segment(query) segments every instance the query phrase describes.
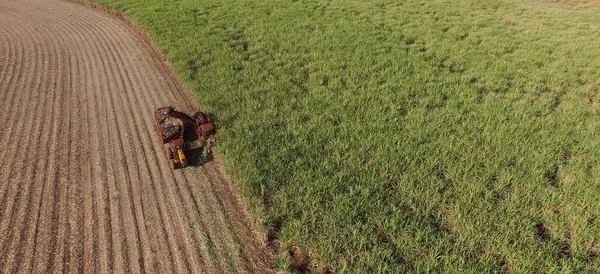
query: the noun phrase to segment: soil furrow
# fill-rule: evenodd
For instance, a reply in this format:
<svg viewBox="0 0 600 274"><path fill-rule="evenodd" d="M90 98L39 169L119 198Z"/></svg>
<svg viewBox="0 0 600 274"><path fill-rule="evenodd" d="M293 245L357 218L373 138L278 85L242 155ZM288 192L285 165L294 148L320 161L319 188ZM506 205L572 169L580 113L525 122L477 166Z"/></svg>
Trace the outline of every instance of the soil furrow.
<svg viewBox="0 0 600 274"><path fill-rule="evenodd" d="M62 206L62 201L65 195L64 191L65 179L65 166L69 166L64 148L65 141L68 143L70 129L68 126L68 121L70 117L67 110L66 100L70 99L65 91L65 86L60 76L65 72L65 68L60 65L65 63L62 54L58 60L57 73L55 80L56 84L55 89L58 91L52 103L56 109L57 117L55 127L52 134L60 138L59 142L52 142L50 148L51 152L55 155L56 165L53 169L54 173L46 179L51 183L50 187L52 194L51 198L52 202L45 207L50 209L42 217L48 223L44 226L50 230L46 230L48 242L43 246L47 246L53 251L41 253L47 258L45 263L46 267L45 272L61 272L61 269L55 267L55 260L62 257L62 253L58 246L58 242L60 242L64 236L64 230L60 225L62 221L66 216L61 210Z"/></svg>
<svg viewBox="0 0 600 274"><path fill-rule="evenodd" d="M173 237L181 244L177 244L177 248L178 252L183 252L187 254L183 258L186 262L185 264L189 272L189 265L187 262L187 258L190 258L188 244L186 243L180 243L183 241L180 236L178 238L176 233ZM159 195L159 204L163 207L171 207L168 209L164 209L163 213L164 212L171 212L171 218L165 219L168 220L172 218L174 213L178 214L178 211L176 207L172 207L170 203L162 202L163 200ZM158 164L157 157L161 157L163 155L161 149L155 150L153 146L152 149L157 153L154 153L154 162ZM175 226L180 232L179 234L183 234L181 226ZM164 190L160 190L156 193L160 193L164 194L165 192ZM166 233L171 233L174 231L170 229ZM168 179L164 178L160 181L168 181ZM163 186L159 185L156 187L160 188ZM160 173L165 174L161 170ZM149 166L155 166L154 164ZM154 179L153 182L157 182ZM171 198L170 201L174 201Z"/></svg>
<svg viewBox="0 0 600 274"><path fill-rule="evenodd" d="M136 106L136 109L132 110L131 115L135 117L135 116L139 117L139 115L134 115L137 113L152 113L152 110L148 109L139 110L137 107L139 106L139 102L143 100L147 101L148 97L154 97L152 96L138 96L139 94L138 90L143 90L149 87L146 84L138 75L140 75L139 70L133 70L132 76L143 86L143 88L129 87L131 92L126 93L131 96L135 96L135 100L128 100L132 102L131 106ZM153 129L154 125L152 123L146 123L146 126L143 126L146 132L146 136L151 136L156 134L148 129ZM154 161L154 163L157 163L156 158L156 154L150 156ZM143 162L145 162L148 168L148 157L144 157ZM128 76L129 82L132 82L128 72L126 71L124 75ZM143 123L138 121L135 125L143 125ZM150 119L142 119L148 122ZM145 142L141 142L141 144L143 147ZM139 140L145 136L141 135ZM138 104L134 104L135 101L138 101ZM138 129L138 131L142 131L142 129ZM143 148L142 149L147 151L147 149ZM123 62L128 63L127 60Z"/></svg>
<svg viewBox="0 0 600 274"><path fill-rule="evenodd" d="M10 38L3 41L9 41L5 43L9 49L6 62L7 66L0 81L0 87L2 87L2 93L0 98L2 103L2 107L7 108L11 106L12 100L15 96L15 92L11 92L16 86L15 82L20 74L23 66L26 62L24 62L25 54L25 42L21 39L21 34L17 34L16 30L11 29L6 22L6 18L2 21L2 25L7 25L5 32ZM0 113L0 120L6 121L6 113ZM11 99L7 99L9 95Z"/></svg>
<svg viewBox="0 0 600 274"><path fill-rule="evenodd" d="M105 84L101 82L99 74L104 73L99 62L102 54L95 40L88 43L93 46L90 50L91 56L88 60L90 64L90 69L92 84L88 95L91 101L89 105L92 110L91 116L93 120L90 130L92 134L91 143L93 148L91 157L92 161L92 174L94 189L94 222L96 225L96 231L95 233L98 237L95 242L95 248L94 253L97 254L97 271L106 273L112 270L113 266L113 252L110 222L110 218L107 189L108 181L106 173L106 169L109 162L103 154L110 149L103 141L107 139L104 135L107 127L105 116L105 111L102 110L103 102L102 95L105 91ZM81 28L85 35L96 40L97 38L91 34L87 28Z"/></svg>
<svg viewBox="0 0 600 274"><path fill-rule="evenodd" d="M62 117L63 111L58 105L64 95L61 90L59 82L56 77L52 77L52 84L50 88L55 92L51 98L47 101L48 107L42 110L45 113L52 115L51 127L46 133L50 139L47 148L47 155L41 157L48 157L49 162L46 167L44 177L39 183L43 184L44 191L42 193L40 208L36 225L36 232L33 268L33 272L48 271L54 251L48 247L53 245L52 242L56 240L56 233L57 229L55 221L53 218L57 215L54 213L57 199L60 194L60 190L58 186L58 180L59 176L58 167L60 163L58 143L62 141L59 134L61 125L61 120L55 117ZM59 71L58 66L51 71Z"/></svg>
<svg viewBox="0 0 600 274"><path fill-rule="evenodd" d="M93 254L98 254L106 259L105 254L98 252L98 235L103 235L98 229L97 209L94 205L98 195L93 189L95 183L92 177L92 164L90 160L92 153L96 153L100 150L91 143L100 143L90 141L96 136L90 128L97 125L96 119L97 115L92 115L89 104L94 101L93 96L88 92L94 89L93 85L95 74L90 62L93 58L93 50L90 44L94 45L94 41L88 41L89 35L80 31L82 28L75 28L68 21L62 20L62 16L55 16L55 20L61 24L60 28L68 30L65 32L74 42L71 49L72 57L77 68L72 70L78 72L74 78L90 79L83 82L77 81L78 90L77 95L81 104L80 115L76 121L82 121L80 126L83 133L79 135L73 135L74 138L82 138L84 144L79 144L79 148L71 149L79 151L79 156L74 156L80 163L75 170L79 169L82 178L81 183L74 186L80 188L80 197L76 197L79 201L76 206L80 208L73 208L73 214L79 214L80 218L77 235L72 235L72 240L78 242L76 246L70 245L70 253L78 257L76 265L71 264L72 267L77 267L84 270L83 272L88 273L96 272L99 258ZM100 159L99 155L94 159ZM68 17L73 18L69 13ZM84 207L80 206L82 202Z"/></svg>
<svg viewBox="0 0 600 274"><path fill-rule="evenodd" d="M96 96L91 92L94 90L95 74L93 69L95 66L95 61L91 54L92 50L90 45L95 44L88 42L85 35L80 35L82 42L80 56L83 70L79 75L89 80L84 83L83 95L85 99L86 124L83 129L88 138L88 150L87 157L84 157L84 161L89 165L84 167L83 177L85 201L84 208L84 237L85 241L84 254L84 273L91 273L99 272L99 264L107 265L107 257L105 253L100 251L100 237L107 239L99 224L100 206L98 202L99 193L95 191L97 186L101 183L97 178L97 168L101 166L100 151L97 130L98 124L97 113L95 108ZM73 29L78 33L83 33L78 30Z"/></svg>
<svg viewBox="0 0 600 274"><path fill-rule="evenodd" d="M13 149L7 149L0 152L0 156L5 162L0 169L0 175L5 183L0 190L2 197L0 201L0 216L9 216L8 210L12 210L15 203L13 195L17 193L13 189L19 186L13 182L14 173L17 168L16 164L23 165L14 159L18 156L19 149L22 148L23 143L19 142L22 132L22 127L28 117L24 116L29 105L25 103L32 97L27 86L33 83L30 78L34 78L36 69L40 62L31 63L31 61L37 59L40 52L35 50L34 44L36 40L33 36L32 38L20 45L17 51L21 55L17 63L26 64L27 66L22 65L17 68L9 84L15 79L14 84L2 90L6 93L11 95L3 109L8 110L3 113L5 115L2 119L7 138L2 139L6 142L7 147ZM0 235L6 235L7 224L12 218L3 218L0 221ZM25 56L27 51L31 52L33 56ZM23 33L23 35L32 36L28 33ZM0 247L5 247L1 241Z"/></svg>
<svg viewBox="0 0 600 274"><path fill-rule="evenodd" d="M218 267L222 271L222 267L230 265L233 260L230 257L230 252L224 251L220 248L215 250L214 246L223 246L227 245L222 240L223 237L211 237L211 235L220 234L225 237L230 232L227 230L222 230L222 227L211 230L211 226L208 226L208 231L203 235L198 235L202 237L201 241L205 247L205 249L210 249L212 251L208 253L215 252L215 257L224 258L218 262L226 264ZM177 99L175 94L179 90L172 90L168 85L160 88L160 90L171 91L169 92L163 92L159 93L160 97L159 101L171 102L174 101L182 101ZM201 216L201 219L212 219L217 213L213 211L207 211L206 200L205 198L202 203L206 216ZM157 77L153 77L150 81L156 81L160 83L150 83L153 85L159 85L162 83L170 82L162 79L157 74ZM176 183L181 184L185 181L185 177L183 177L178 173L174 173ZM180 188L176 185L171 186L176 190ZM169 103L164 103L161 105L166 105ZM213 227L218 227L218 225L213 225ZM166 166L165 162L162 166ZM205 246L209 244L209 248ZM179 200L178 198L173 200Z"/></svg>
<svg viewBox="0 0 600 274"><path fill-rule="evenodd" d="M161 98L155 101L154 105L168 105L168 103L164 103L160 104L161 101L166 102L178 101L175 97L172 92L160 92L159 94ZM196 236L192 235L192 237L197 244L204 241L205 243L206 239L210 239L210 233L202 234L192 232L189 223L187 226L183 225L189 229L189 233L196 234ZM177 201L184 201L185 199L182 195L179 185L173 185L172 187L175 193L178 193L179 197L178 199L171 199ZM227 262L231 261L229 257L229 253L223 253L219 254L221 258L225 259L221 261ZM172 173L176 178L175 182L186 181L178 173ZM153 83L157 78L153 77L148 79L150 86L161 85L158 83ZM189 201L186 205L186 203L182 202L181 206L189 209L191 205ZM163 87L159 87L159 90L163 90L167 91L171 89L167 86ZM210 251L209 253L205 248L203 253L210 255ZM213 233L223 233L223 230L218 230ZM149 113L154 109L149 109L145 111ZM203 220L205 216L202 216L198 219ZM206 227L205 225L201 231L205 231ZM157 76L159 80L156 81L164 80ZM159 158L161 158L161 153L158 154ZM202 245L206 245L203 242ZM217 270L220 272L223 270ZM167 164L165 163L163 166ZM162 152L161 150L158 151Z"/></svg>
<svg viewBox="0 0 600 274"><path fill-rule="evenodd" d="M57 148L58 152L58 170L56 180L57 187L55 187L56 191L55 202L53 206L52 218L51 235L55 235L50 242L51 244L50 248L56 252L52 252L47 265L48 272L64 272L62 261L65 255L64 250L61 246L64 241L66 241L68 229L66 219L69 217L67 213L67 201L69 173L69 169L72 168L68 149L72 144L71 137L73 134L71 124L72 119L69 106L71 98L71 91L67 89L69 85L65 82L64 75L67 75L69 66L59 66L59 91L63 91L64 95L57 103L62 112L58 134L58 136L63 137ZM59 60L65 60L64 64L68 64L63 51Z"/></svg>
<svg viewBox="0 0 600 274"><path fill-rule="evenodd" d="M13 55L15 50L13 46L14 42L8 42L6 43L0 43L0 88L5 89L8 85L4 84L6 80L11 78L6 76L10 73L15 73L15 57L10 58L12 53ZM4 26L4 24L0 24L0 41L10 41L11 38L15 36L9 28ZM0 100L4 103L6 93L2 93L0 96Z"/></svg>
<svg viewBox="0 0 600 274"><path fill-rule="evenodd" d="M157 202L155 201L149 201L152 206L151 207L147 207L148 211L146 214L154 214L149 218L154 219L160 219L161 225L161 231L151 234L160 235L159 241L164 239L164 242L159 242L154 249L154 253L162 253L164 250L164 246L174 247L164 236L167 235L167 231L165 228L164 222L160 213L158 213ZM172 264L168 266L164 266L163 270L172 269L173 257L171 253L168 253L166 257L167 257ZM152 181L152 179L145 179L141 181L143 182ZM164 259L160 264L165 264ZM147 170L144 174L148 174Z"/></svg>
<svg viewBox="0 0 600 274"><path fill-rule="evenodd" d="M184 252L187 252L187 246L185 245L183 246ZM190 256L190 254L187 254L183 257L185 258L189 258ZM116 128L122 129L126 128L124 127L118 127ZM188 267L188 271L190 270L189 267L191 266L187 265L185 266ZM118 63L115 59L114 62L115 60L115 64L118 64L119 62ZM120 57L120 55L118 54L114 55ZM109 43L113 45L115 44L111 43Z"/></svg>
<svg viewBox="0 0 600 274"><path fill-rule="evenodd" d="M205 235L195 232L188 224L187 228L191 231L188 231L192 238L195 247L193 247L198 254L205 258L209 258L210 254L208 250L201 248L201 243ZM168 105L168 103L160 103L161 99L159 99L155 96L138 96L148 101L148 97L151 97L151 102L144 105L148 106L153 105L157 105L161 106L164 105ZM161 163L164 156L163 157L162 149L157 149L158 153L158 160L157 165L165 166L167 163ZM150 86L155 86L154 80L149 80L147 84ZM152 113L153 109L148 109L148 108L143 111L146 113ZM190 220L194 219L198 219L200 223L204 221L201 215L200 218L191 218ZM150 122L146 128L154 128L154 124ZM212 262L208 260L204 260L204 264L212 265ZM206 226L202 226L200 231L205 231ZM189 204L184 203L183 207L189 207ZM150 134L156 134L153 132L147 132ZM147 123L150 119L146 119ZM208 268L208 269L212 269L212 266ZM180 198L175 200L181 200ZM137 91L135 94L138 95ZM155 154L155 159L157 159L156 156ZM185 225L182 226L186 227Z"/></svg>
<svg viewBox="0 0 600 274"><path fill-rule="evenodd" d="M85 115L84 102L82 98L81 87L77 80L77 73L79 70L78 60L74 55L70 55L71 70L68 76L70 86L69 89L74 91L75 103L83 107L75 108L71 108L73 120L73 135L78 137L70 137L75 140L71 143L70 154L70 162L74 164L69 175L71 182L76 182L69 185L69 195L70 201L68 205L68 214L69 218L68 222L69 228L68 239L63 246L65 254L65 259L63 263L65 271L71 273L82 273L82 264L84 241L83 237L84 233L82 223L84 218L82 209L83 201L83 183L80 179L83 175L83 165L80 163L85 163L86 157L83 157L83 151L86 147L88 135L84 134L83 127L86 117ZM77 138L81 138L81 141L77 142ZM79 162L83 159L85 161Z"/></svg>
<svg viewBox="0 0 600 274"><path fill-rule="evenodd" d="M0 83L9 83L0 85L0 102L8 103L7 99L9 95L13 98L16 93L13 87L10 86L10 82L15 74L20 72L24 50L22 50L23 44L20 38L16 38L14 39L6 39L7 43L5 43L9 51L6 61L7 66L7 71L3 71L3 78L9 79L9 81L4 81ZM11 185L7 174L9 170L6 163L0 170L0 212L1 216L5 216L6 204L6 197L8 193L7 188ZM13 152L9 148L11 145L10 141L13 133L9 131L7 127L0 130L0 159L4 159L9 151ZM9 120L8 116L13 110L14 105L8 104L3 106L4 112L0 113L0 122L3 126L9 124ZM15 33L9 28L5 28L5 33L10 37L14 37ZM2 221L0 221L0 228L2 228ZM0 244L2 238L0 236Z"/></svg>
<svg viewBox="0 0 600 274"><path fill-rule="evenodd" d="M29 262L21 259L29 254L32 255L35 245L35 239L38 211L34 205L38 205L43 191L43 184L34 184L39 181L35 177L43 172L35 172L39 170L45 170L45 166L47 162L38 151L43 151L48 145L51 138L47 133L48 129L41 129L48 123L44 123L45 117L45 111L38 111L46 109L51 105L44 103L40 107L38 102L46 102L49 95L40 91L51 85L56 80L48 75L44 75L35 88L30 91L40 97L33 106L33 109L29 112L33 120L30 122L35 128L23 131L25 136L23 140L29 139L30 141L25 146L30 153L28 153L25 162L31 163L27 165L27 175L26 176L31 184L31 189L26 191L28 198L26 204L31 206L27 206L27 211L21 215L23 219L23 223L16 225L22 228L19 235L13 239L14 248L17 252L15 261L13 265L14 272L26 269L30 266ZM52 45L47 47L53 49L48 60L41 59L40 61L47 64L55 64L55 67L60 67L58 50L57 43L52 42ZM48 70L48 67L43 68Z"/></svg>
<svg viewBox="0 0 600 274"><path fill-rule="evenodd" d="M199 255L197 254L194 256L190 256L192 251L191 250L192 248L189 242L185 242L181 244L184 251L187 254L186 257L192 259L192 260L191 264L193 269L197 269L198 268L197 263L193 258ZM183 224L181 217L177 219L178 223L177 224L179 229L182 233L186 233L186 229L187 225ZM185 205L175 205L173 208L173 205L171 211L179 213L179 208ZM162 158L163 157L162 150L158 148L158 158ZM171 201L179 201L182 199L168 199ZM150 112L152 110L147 110L146 113ZM160 164L160 161L157 162ZM166 180L164 181L168 181L170 180Z"/></svg>
<svg viewBox="0 0 600 274"><path fill-rule="evenodd" d="M169 233L167 232L172 231L172 229L167 229L165 232ZM113 44L111 43L107 43L109 42L105 43L108 45ZM178 258L178 256L174 257L177 258ZM174 244L171 245L176 246ZM174 250L175 252L177 251L175 250Z"/></svg>
<svg viewBox="0 0 600 274"><path fill-rule="evenodd" d="M79 52L77 45L80 41L78 35L73 35L72 29L61 20L62 16L55 16L56 11L49 7L46 12L52 15L49 19L54 24L46 24L53 29L48 30L57 34L56 40L58 40L62 58L67 64L65 68L66 72L57 75L62 83L67 98L72 101L61 101L61 107L68 110L68 115L62 119L65 123L61 127L62 132L60 136L66 137L59 145L60 157L62 157L61 163L68 163L60 166L60 188L65 190L59 205L60 210L58 214L62 217L54 221L58 223L58 240L54 249L59 250L58 254L52 262L54 266L59 266L54 271L61 269L68 272L81 272L81 264L83 252L83 232L82 227L78 225L83 219L83 212L79 209L82 203L81 186L80 180L81 166L75 163L82 158L79 147L87 135L81 135L80 131L82 126L80 120L84 118L79 113L82 108L73 108L68 106L72 102L79 102L82 98L77 79L75 75L79 69L79 60L74 53ZM70 31L60 32L65 29Z"/></svg>
<svg viewBox="0 0 600 274"><path fill-rule="evenodd" d="M107 160L103 174L105 181L103 187L104 198L101 202L106 204L105 213L107 228L107 234L110 238L110 254L112 259L111 270L118 273L124 272L124 253L122 250L122 240L120 225L120 209L118 206L119 195L115 189L115 177L114 170L116 166L122 164L114 157L119 157L119 153L114 153L113 157L106 157ZM99 117L101 117L101 148L103 152L111 152L116 151L114 144L115 141L113 133L116 123L110 100L110 96L111 92L117 92L112 88L111 81L106 81L110 74L110 65L107 61L105 55L109 53L106 51L102 42L98 38L96 44L99 48L99 68L102 84L102 89L97 91L99 95L99 100L98 104L99 110Z"/></svg>
<svg viewBox="0 0 600 274"><path fill-rule="evenodd" d="M238 251L236 249L230 250L232 249L228 250L227 251L223 257L227 258L224 260L223 261L231 262L233 260L229 260L227 255L233 252L234 252ZM211 216L218 215L218 211L213 211L211 212L215 214L208 214ZM166 92L164 93L159 93L162 95L163 99ZM173 89L165 88L167 89L163 88L165 90L171 90ZM172 93L167 95L171 95L174 97L176 96L174 95ZM175 99L164 99L171 101ZM245 266L247 262L248 261L244 261ZM223 231L221 231L221 234L223 234ZM222 217L223 215L221 214L220 216ZM228 235L231 236L230 238L234 236ZM182 100L178 100L176 101L180 101ZM151 78L154 79L156 78ZM178 91L177 89L176 91ZM180 96L179 98L181 98ZM223 221L222 223L224 223ZM228 244L227 246L229 246Z"/></svg>
<svg viewBox="0 0 600 274"><path fill-rule="evenodd" d="M121 183L126 183L131 180L130 173L131 166L136 163L131 155L132 151L131 136L133 134L131 122L126 125L121 125L115 128L119 129L117 133L121 150L124 156L123 160L124 164L121 172L124 179ZM119 70L117 74L120 81L116 81L118 88L123 90L127 90L121 67L122 60L116 60L117 59L121 59L121 54L116 54L116 59L115 59L114 55L112 61L115 65L115 69ZM125 113L125 109L131 109L126 107L129 104L123 103L123 99L122 97L124 93L120 93L121 96L116 98L112 98L115 102L115 112L120 113ZM133 234L131 238L139 239L137 227L134 223L130 223L131 228L127 230ZM127 184L119 186L124 190L126 196L131 198L129 185ZM132 212L134 205L130 199L128 204L123 205ZM138 243L132 243L130 247L132 249L139 247ZM134 214L131 214L133 220L137 223L137 219ZM107 45L115 45L114 41L111 43L107 42ZM139 258L135 259L139 261Z"/></svg>
<svg viewBox="0 0 600 274"><path fill-rule="evenodd" d="M179 209L183 206L177 202L181 200L173 197L173 187L165 186L164 190L160 192L165 195L169 195L166 201L171 201L171 203L166 203L165 205L171 213L174 224L177 229L179 233L175 235L184 235L188 234L186 231L186 226L183 221L183 218ZM191 248L190 239L186 237L179 237L178 241L181 248L186 255L185 256L187 262L190 267L194 268L198 267L196 262L195 257L199 256L198 254L194 255L190 254L196 249ZM160 147L157 148L152 148L155 152L154 161L156 167L160 169L160 173L169 175L169 171L164 171L164 165L161 165L161 159L164 159L163 149ZM173 181L171 178L163 178L162 181L166 183ZM149 109L146 113L151 113Z"/></svg>
<svg viewBox="0 0 600 274"><path fill-rule="evenodd" d="M3 249L7 250L6 255L0 262L0 269L11 266L4 260L13 261L16 249L11 247L19 246L14 242L15 234L19 232L16 228L21 227L26 228L26 220L25 216L30 207L20 207L19 204L27 202L33 182L32 180L25 180L21 183L18 183L17 178L30 178L24 172L31 164L32 159L28 157L29 153L18 153L26 150L32 144L33 138L29 138L29 134L35 125L34 120L36 113L32 113L36 108L37 104L27 104L26 106L19 109L26 117L20 120L16 125L19 130L14 134L10 135L15 137L16 148L9 158L13 161L8 165L9 169L7 180L10 187L4 197L12 204L3 212L2 216L8 216L8 218L3 218L1 227L3 232L2 235L3 239L1 245ZM49 55L36 51L41 61L33 63L33 70L28 73L24 73L22 90L25 95L21 99L29 101L39 95L36 91L41 86L37 85L42 82L43 75L32 73L41 64L48 62ZM44 69L49 68L44 65Z"/></svg>
<svg viewBox="0 0 600 274"><path fill-rule="evenodd" d="M123 111L114 98L116 94L111 90L122 90L116 85L119 81L119 74L114 71L115 64L113 55L108 54L111 50L107 50L108 42L100 42L99 44L106 54L103 60L104 67L106 72L113 80L109 82L105 99L105 103L107 112L103 114L108 118L108 135L109 140L104 141L112 143L111 149L118 151L114 156L112 165L109 165L108 173L112 175L109 181L109 190L113 199L108 201L112 211L111 216L111 220L115 229L113 233L113 240L117 248L115 252L121 254L116 254L115 268L119 273L120 267L130 273L129 267L133 266L129 260L129 254L133 250L126 250L130 248L130 241L135 240L125 236L127 230L136 230L132 224L125 221L127 219L131 219L131 213L127 210L130 208L124 205L129 201L125 198L127 194L122 192L119 182L126 180L123 169L126 168L127 163L123 154L125 150L124 139L121 133L123 119L118 116ZM104 41L106 33L96 31ZM127 218L123 217L127 215Z"/></svg>
<svg viewBox="0 0 600 274"><path fill-rule="evenodd" d="M60 80L66 93L65 100L61 101L61 107L66 109L66 114L64 119L60 119L65 122L61 128L63 131L60 135L66 137L59 148L61 152L61 163L67 163L60 166L60 172L61 178L59 179L60 187L63 190L59 205L59 211L56 222L58 223L58 239L54 249L59 251L53 262L53 270L59 270L65 273L71 262L69 247L69 240L71 237L70 233L72 229L72 220L76 215L70 213L70 205L73 201L74 197L72 197L74 189L78 184L76 183L70 184L69 182L80 176L72 177L78 168L76 161L72 158L77 155L77 151L73 151L74 146L78 143L79 133L76 126L77 116L73 112L78 108L69 108L70 102L76 102L78 92L72 88L71 78L72 70L71 60L65 49L61 46L62 59L64 59L66 64L65 68L65 72L61 73Z"/></svg>
<svg viewBox="0 0 600 274"><path fill-rule="evenodd" d="M135 65L128 60L124 60L121 55L117 54L116 57L120 60L115 60L116 64L124 64L130 68L136 68L131 70L126 70L120 65L118 67L122 76L122 87L129 92L121 93L121 106L135 106L135 108L126 108L122 110L132 117L139 117L139 114L144 112L138 110L139 102L135 103L140 99L134 101L130 100L128 95L135 94L137 88L132 85L133 81L129 75L129 71L133 71L132 75L138 75L139 71ZM128 132L134 135L134 140L140 140L141 136L137 133L144 131L140 128L141 122L129 120L131 122L128 126ZM109 45L127 47L122 45L121 45L119 40L117 40L113 43L109 43ZM135 144L128 144L127 147L137 147L140 142L132 142ZM197 266L193 267L193 272L197 272L199 270ZM139 177L139 168L137 164L136 167L137 174ZM140 81L141 79L137 78L136 81ZM130 162L134 163L137 162L133 160ZM138 149L136 151L142 151L144 150ZM135 186L130 186L132 190ZM135 158L133 155L129 158ZM142 162L147 163L145 159ZM134 196L130 196L132 200ZM131 152L131 149L126 151ZM147 99L147 96L143 97Z"/></svg>
<svg viewBox="0 0 600 274"><path fill-rule="evenodd" d="M87 136L86 153L82 159L81 163L83 170L82 176L83 192L83 231L82 235L84 240L83 251L83 273L95 273L98 262L98 239L98 222L96 222L97 211L94 205L97 195L94 190L94 185L95 181L92 177L93 173L92 162L91 157L99 152L93 145L95 138L91 125L97 125L93 109L90 105L94 100L90 99L89 93L92 89L91 80L81 84L83 101L82 107L84 108L83 115L83 136ZM84 60L80 66L79 77L84 77L88 79L92 79L91 72L92 72L89 60L88 51L79 50L78 54L79 60ZM83 48L87 49L87 43L82 39Z"/></svg>

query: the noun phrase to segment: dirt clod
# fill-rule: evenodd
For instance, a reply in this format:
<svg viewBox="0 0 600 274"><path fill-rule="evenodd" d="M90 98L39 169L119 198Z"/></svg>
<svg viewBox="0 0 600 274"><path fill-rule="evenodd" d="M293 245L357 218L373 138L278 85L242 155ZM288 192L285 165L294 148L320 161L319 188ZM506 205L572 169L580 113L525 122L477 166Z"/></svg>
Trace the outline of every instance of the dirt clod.
<svg viewBox="0 0 600 274"><path fill-rule="evenodd" d="M536 234L541 240L546 241L550 240L552 236L552 229L548 226L547 225L542 223L543 222L538 222L535 226L536 230Z"/></svg>
<svg viewBox="0 0 600 274"><path fill-rule="evenodd" d="M299 273L309 273L310 271L310 262L308 254L307 254L301 250L298 246L294 245L292 245L289 250L288 253L290 260L290 266L291 270L296 272Z"/></svg>

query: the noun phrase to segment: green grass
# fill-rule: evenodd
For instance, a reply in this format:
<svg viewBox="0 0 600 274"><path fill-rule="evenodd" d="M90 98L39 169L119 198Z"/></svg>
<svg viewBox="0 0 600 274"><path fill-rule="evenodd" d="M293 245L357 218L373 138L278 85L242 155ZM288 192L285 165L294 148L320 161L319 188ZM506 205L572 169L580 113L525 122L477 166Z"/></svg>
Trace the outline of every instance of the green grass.
<svg viewBox="0 0 600 274"><path fill-rule="evenodd" d="M394 272L587 272L600 270L600 135L600 95L598 91L600 68L600 6L576 1L384 0L358 1L294 0L182 1L96 0L105 5L122 11L149 32L207 112L215 113L219 124L218 146L231 173L266 228L279 221L283 224L277 236L282 245L278 265L288 265L287 250L294 245L310 255L311 271Z"/></svg>

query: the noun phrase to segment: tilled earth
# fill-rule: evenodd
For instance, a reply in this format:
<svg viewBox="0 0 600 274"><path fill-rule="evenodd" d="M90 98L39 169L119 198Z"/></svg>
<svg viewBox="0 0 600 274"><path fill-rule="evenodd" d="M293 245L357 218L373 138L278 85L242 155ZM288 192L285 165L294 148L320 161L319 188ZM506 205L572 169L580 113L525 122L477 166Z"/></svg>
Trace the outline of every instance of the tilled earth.
<svg viewBox="0 0 600 274"><path fill-rule="evenodd" d="M171 104L189 112L196 108L169 68L143 36L118 17L82 5L64 1L23 1L3 0L0 4L0 273L27 272L94 272L135 273L146 272L237 273L241 272L264 273L273 272L274 262L234 186L216 160L202 166L172 171L169 166L158 138L153 120L153 109Z"/></svg>

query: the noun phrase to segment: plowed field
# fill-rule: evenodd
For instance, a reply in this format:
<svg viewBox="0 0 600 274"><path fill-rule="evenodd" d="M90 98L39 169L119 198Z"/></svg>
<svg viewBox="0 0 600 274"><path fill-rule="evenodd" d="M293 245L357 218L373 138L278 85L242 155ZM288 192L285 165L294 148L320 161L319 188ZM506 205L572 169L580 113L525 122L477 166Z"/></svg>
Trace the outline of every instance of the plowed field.
<svg viewBox="0 0 600 274"><path fill-rule="evenodd" d="M113 272L117 273L218 272L271 272L274 264L262 237L257 231L232 183L224 174L217 160L201 166L171 171L155 130L152 115L154 109L166 105L174 105L189 112L196 108L171 71L143 37L125 22L115 17L79 4L61 1L9 1L0 1L0 173L0 273L25 272Z"/></svg>

